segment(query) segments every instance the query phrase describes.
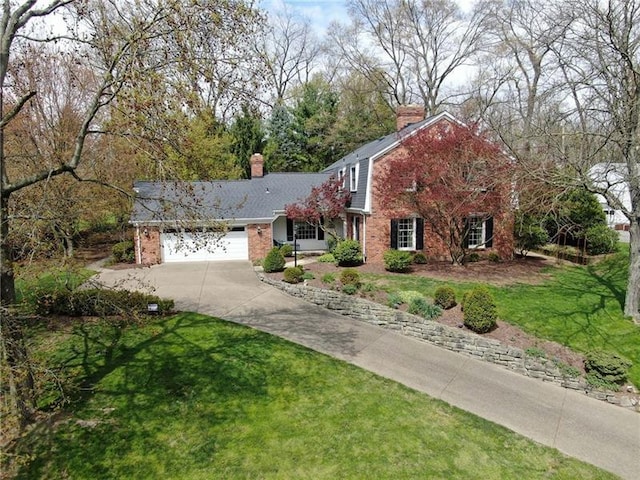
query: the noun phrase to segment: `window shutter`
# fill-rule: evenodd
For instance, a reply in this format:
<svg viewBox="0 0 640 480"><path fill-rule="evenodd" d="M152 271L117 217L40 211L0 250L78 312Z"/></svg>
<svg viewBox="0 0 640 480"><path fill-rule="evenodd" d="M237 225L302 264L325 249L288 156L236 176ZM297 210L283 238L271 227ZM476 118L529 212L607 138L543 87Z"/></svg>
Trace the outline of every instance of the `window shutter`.
<svg viewBox="0 0 640 480"><path fill-rule="evenodd" d="M463 230L462 247L466 249L469 248L469 233L470 223L468 218L463 219Z"/></svg>
<svg viewBox="0 0 640 480"><path fill-rule="evenodd" d="M287 237L287 241L293 241L294 239L294 223L292 219L287 218L286 225Z"/></svg>
<svg viewBox="0 0 640 480"><path fill-rule="evenodd" d="M493 239L493 217L489 217L485 222L485 245L488 249L492 247Z"/></svg>
<svg viewBox="0 0 640 480"><path fill-rule="evenodd" d="M392 219L391 222L391 232L390 245L392 249L397 249L398 243L397 233L398 231L398 222L396 219Z"/></svg>
<svg viewBox="0 0 640 480"><path fill-rule="evenodd" d="M317 240L324 240L325 238L325 233L322 227L323 225L324 227L324 217L321 217L319 223L319 224L317 227Z"/></svg>
<svg viewBox="0 0 640 480"><path fill-rule="evenodd" d="M416 250L423 250L424 248L424 219L422 218L416 218Z"/></svg>

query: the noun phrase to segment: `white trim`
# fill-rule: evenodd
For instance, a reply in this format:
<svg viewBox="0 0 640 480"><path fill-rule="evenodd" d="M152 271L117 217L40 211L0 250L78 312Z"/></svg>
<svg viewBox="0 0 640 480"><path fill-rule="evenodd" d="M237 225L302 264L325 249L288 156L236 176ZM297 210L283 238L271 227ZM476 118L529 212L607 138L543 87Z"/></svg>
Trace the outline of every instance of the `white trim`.
<svg viewBox="0 0 640 480"><path fill-rule="evenodd" d="M417 223L415 217L406 217L397 219L398 225L396 233L397 238L396 239L396 244L398 245L397 249L401 251L416 251L416 237ZM411 220L412 224L412 245L407 247L400 247L399 245L400 241L399 240L400 222L405 220Z"/></svg>
<svg viewBox="0 0 640 480"><path fill-rule="evenodd" d="M364 212L371 213L372 201L372 192L373 172L374 162L396 148L407 138L414 136L420 131L433 125L441 120L446 118L452 122L465 127L467 125L457 119L452 115L445 111L430 118L422 125L403 137L398 136L398 140L393 143L384 149L369 157L369 164L366 194Z"/></svg>
<svg viewBox="0 0 640 480"><path fill-rule="evenodd" d="M359 161L358 163L351 165L350 164L349 173L349 186L350 192L357 192L358 185L359 169Z"/></svg>
<svg viewBox="0 0 640 480"><path fill-rule="evenodd" d="M136 264L142 264L142 244L140 234L140 229L139 225L136 225L136 236L137 240L136 259Z"/></svg>

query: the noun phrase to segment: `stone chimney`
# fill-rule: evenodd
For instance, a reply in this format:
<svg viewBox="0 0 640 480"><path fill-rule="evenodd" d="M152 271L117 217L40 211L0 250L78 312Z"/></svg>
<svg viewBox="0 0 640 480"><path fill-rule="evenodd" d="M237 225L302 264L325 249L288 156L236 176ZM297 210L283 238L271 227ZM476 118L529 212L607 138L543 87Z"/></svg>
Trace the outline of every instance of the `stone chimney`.
<svg viewBox="0 0 640 480"><path fill-rule="evenodd" d="M401 130L410 124L419 122L425 119L425 111L424 107L416 105L402 105L397 108L397 113L396 117L397 123L397 131Z"/></svg>
<svg viewBox="0 0 640 480"><path fill-rule="evenodd" d="M251 178L259 178L264 176L264 159L262 155L258 153L254 153L251 157L250 160L251 174Z"/></svg>

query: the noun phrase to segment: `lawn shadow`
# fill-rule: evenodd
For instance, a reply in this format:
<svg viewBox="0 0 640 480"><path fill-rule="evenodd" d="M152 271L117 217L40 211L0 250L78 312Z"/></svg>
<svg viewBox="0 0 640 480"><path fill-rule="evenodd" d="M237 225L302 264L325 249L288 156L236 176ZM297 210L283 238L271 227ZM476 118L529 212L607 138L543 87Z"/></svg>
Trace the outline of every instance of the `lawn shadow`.
<svg viewBox="0 0 640 480"><path fill-rule="evenodd" d="M106 464L115 457L126 456L133 446L144 444L144 450L150 452L149 459L141 458L139 462L148 462L149 474L158 468L158 452L166 452L170 441L166 436L166 427L176 421L177 430L202 428L201 444L192 454L211 454L216 448L216 436L203 434L216 425L233 422L234 417L244 415L245 404L262 400L267 396L270 384L277 376L268 373L281 368L282 377L295 381L295 375L274 359L281 341L265 334L202 315L186 313L163 319L143 328L144 334L112 328L108 336L104 327L97 332L85 325L76 329L75 347L63 362L66 368L81 368L84 375L70 408L78 417L59 413L54 420L37 424L16 445L14 453L32 459L20 468L16 478L38 478L55 473L63 477L68 468L89 478L113 477L118 470L117 466ZM173 459L166 458L168 466Z"/></svg>

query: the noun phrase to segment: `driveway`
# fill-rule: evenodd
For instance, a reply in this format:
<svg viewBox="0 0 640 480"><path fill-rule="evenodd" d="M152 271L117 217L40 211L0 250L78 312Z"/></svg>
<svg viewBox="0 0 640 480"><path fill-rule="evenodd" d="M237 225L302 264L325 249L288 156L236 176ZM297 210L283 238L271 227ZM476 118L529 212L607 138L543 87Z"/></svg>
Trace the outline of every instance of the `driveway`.
<svg viewBox="0 0 640 480"><path fill-rule="evenodd" d="M506 427L541 443L629 479L640 478L640 414L589 398L579 393L519 375L495 365L475 360L380 328L343 317L285 294L259 281L249 262L207 262L157 265L149 268L118 271L103 270L98 279L107 284L130 288L155 287L155 294L175 299L178 309L204 313L250 326L274 334L353 364L399 382Z"/></svg>

